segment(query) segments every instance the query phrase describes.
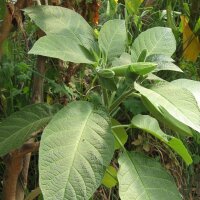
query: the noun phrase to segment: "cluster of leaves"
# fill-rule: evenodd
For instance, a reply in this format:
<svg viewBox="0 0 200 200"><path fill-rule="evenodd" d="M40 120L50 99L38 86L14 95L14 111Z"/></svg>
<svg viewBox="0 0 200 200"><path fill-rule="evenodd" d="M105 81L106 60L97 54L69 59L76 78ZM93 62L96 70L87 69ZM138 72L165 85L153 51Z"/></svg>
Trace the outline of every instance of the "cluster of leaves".
<svg viewBox="0 0 200 200"><path fill-rule="evenodd" d="M28 53L60 59L67 62L82 63L92 72L93 78L92 82L101 89L96 90L93 84L88 90L86 98L92 101L75 101L62 108L58 105L36 104L25 107L8 117L0 123L0 156L3 156L15 149L20 148L29 138L33 137L32 133L44 128L40 142L39 159L39 183L44 200L57 199L63 200L72 199L90 199L98 187L102 184L109 188L117 186L121 200L136 199L150 199L154 200L161 199L182 199L173 178L161 165L158 161L138 152L130 150L126 144L130 136L128 130L140 130L149 134L161 141L163 145L168 146L189 166L193 161L189 151L182 142L187 138L193 138L199 144L200 124L200 99L199 95L200 83L187 79L174 80L169 82L158 76L161 71L170 71L182 73L182 71L171 58L176 49L176 41L172 29L164 27L157 27L151 28L134 37L129 30L131 17L124 20L118 19L110 20L103 24L97 35L92 28L80 15L71 10L59 7L45 6L39 6L23 10L46 35L37 41ZM126 108L133 109L137 106L131 104L139 101L139 107L145 111L145 116L140 112L132 111L135 116L131 115L128 123L123 125L117 121L120 105L124 104ZM137 16L139 7L143 1L137 1L137 6L131 5L131 1L126 1L126 7L128 14ZM109 1L108 14L113 17L117 6L116 1ZM162 130L163 124L175 132L178 138L166 133ZM136 17L134 22L138 23L138 33L141 29L140 20ZM74 95L69 88L65 88L68 94ZM133 101L127 102L130 97ZM98 96L92 97L93 93Z"/></svg>

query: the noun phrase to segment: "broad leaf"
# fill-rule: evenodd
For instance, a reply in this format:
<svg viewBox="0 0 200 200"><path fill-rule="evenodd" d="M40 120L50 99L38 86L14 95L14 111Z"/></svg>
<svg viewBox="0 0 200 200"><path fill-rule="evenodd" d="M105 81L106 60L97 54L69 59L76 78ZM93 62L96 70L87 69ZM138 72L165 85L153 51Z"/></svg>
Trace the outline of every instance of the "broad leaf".
<svg viewBox="0 0 200 200"><path fill-rule="evenodd" d="M42 136L39 157L40 185L45 200L74 200L79 199L84 200L88 200L99 186L101 183L106 169L113 155L114 149L114 140L111 131L111 127L109 118L106 112L100 107L95 107L92 103L81 101L79 102L73 102L69 104L57 113L45 129Z"/></svg>
<svg viewBox="0 0 200 200"><path fill-rule="evenodd" d="M122 148L121 147L121 145L123 145L127 142L128 136L124 128L122 127L113 127L112 130L113 136L114 134L115 142L115 150L118 149ZM113 119L110 121L112 122L112 126L116 126L121 125L117 120ZM120 144L119 142L120 140Z"/></svg>
<svg viewBox="0 0 200 200"><path fill-rule="evenodd" d="M200 114L198 106L194 97L188 90L176 87L169 83L164 83L157 86L151 88L151 90L143 87L135 83L135 89L139 91L142 95L142 99L146 107L152 114L156 116L156 118L169 125L173 129L181 134L184 133L187 135L192 136L194 130L200 133Z"/></svg>
<svg viewBox="0 0 200 200"><path fill-rule="evenodd" d="M12 114L7 118L0 123L0 156L2 156L8 153L12 150L16 149L20 147L30 138L31 134L40 129L45 127L47 123L51 120L52 116L58 111L58 106L51 106L44 104L32 104L34 105L30 105L23 108L19 111Z"/></svg>
<svg viewBox="0 0 200 200"><path fill-rule="evenodd" d="M147 80L151 80L159 82L161 81L162 82L165 80L161 78L152 73L149 73L146 78Z"/></svg>
<svg viewBox="0 0 200 200"><path fill-rule="evenodd" d="M132 46L131 54L132 58L132 62L137 62L140 55L145 48L147 51L147 56L154 54L160 54L165 55L169 57L171 57L174 52L175 52L176 46L176 41L173 34L171 29L170 28L160 27L156 27L147 30L139 35L135 40Z"/></svg>
<svg viewBox="0 0 200 200"><path fill-rule="evenodd" d="M112 188L112 187L116 186L117 182L118 182L117 179L117 173L116 169L112 166L108 166L105 173L103 178L102 183L104 185L108 188Z"/></svg>
<svg viewBox="0 0 200 200"><path fill-rule="evenodd" d="M125 51L126 38L126 34L125 21L123 20L114 19L116 20L111 20L105 23L101 29L100 31L98 40L100 48L105 55L106 59L110 61L114 60L112 59L119 56Z"/></svg>
<svg viewBox="0 0 200 200"><path fill-rule="evenodd" d="M58 35L52 34L54 35L48 35L41 38L35 43L33 47L29 52L30 54L34 54L46 56L56 58L58 58L64 61L68 61L76 63L89 63L91 64L95 62L92 57L86 49L78 44L78 42L74 40L74 38Z"/></svg>
<svg viewBox="0 0 200 200"><path fill-rule="evenodd" d="M178 66L173 63L174 61L173 59L167 56L158 54L159 55L149 55L151 56L147 57L146 62L154 62L158 64L155 70L154 71L154 72L166 70L181 72L183 71L178 67Z"/></svg>
<svg viewBox="0 0 200 200"><path fill-rule="evenodd" d="M87 23L83 17L74 11L70 9L65 8L58 6L34 6L36 7L27 8L24 10L25 12L36 24L38 26L48 35L49 34L61 35L65 36L69 34L69 32L73 35L79 40L82 45L89 49L90 49L91 43L93 43L94 39L93 31L89 24Z"/></svg>
<svg viewBox="0 0 200 200"><path fill-rule="evenodd" d="M171 82L171 83L176 86L179 87L184 88L190 91L194 96L198 104L198 105L200 109L200 82L198 81L191 80L187 79L179 79L177 80Z"/></svg>
<svg viewBox="0 0 200 200"><path fill-rule="evenodd" d="M115 58L112 62L112 65L113 67L118 66L127 65L132 63L131 60L131 55L127 53L122 53L122 54L119 58Z"/></svg>
<svg viewBox="0 0 200 200"><path fill-rule="evenodd" d="M119 193L121 200L162 200L181 200L181 197L179 193L175 183L171 175L161 166L159 162L158 162L153 159L147 157L140 153L130 152L124 152L119 159L119 163L120 167L118 173L119 189Z"/></svg>
<svg viewBox="0 0 200 200"><path fill-rule="evenodd" d="M157 120L152 117L148 115L137 115L131 121L133 126L143 130L151 134L166 144L170 147L178 154L179 154L188 165L192 163L192 159L189 153L184 145L181 140L174 137L166 134L161 130L157 121Z"/></svg>

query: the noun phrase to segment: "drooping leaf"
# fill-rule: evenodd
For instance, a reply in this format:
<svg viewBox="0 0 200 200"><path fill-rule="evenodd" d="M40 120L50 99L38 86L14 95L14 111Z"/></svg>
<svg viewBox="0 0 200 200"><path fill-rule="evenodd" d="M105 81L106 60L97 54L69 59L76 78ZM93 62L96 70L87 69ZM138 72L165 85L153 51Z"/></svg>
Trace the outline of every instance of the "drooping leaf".
<svg viewBox="0 0 200 200"><path fill-rule="evenodd" d="M194 96L196 100L199 107L200 109L200 82L198 81L191 80L187 79L180 79L176 80L171 82L171 83L176 86L179 87L189 90Z"/></svg>
<svg viewBox="0 0 200 200"><path fill-rule="evenodd" d="M24 9L25 12L36 24L41 29L48 35L48 34L52 34L65 36L69 34L69 32L73 35L79 40L82 45L89 49L94 40L94 36L92 28L90 26L83 17L74 11L70 9L65 8L58 6L34 6L36 7L32 7Z"/></svg>
<svg viewBox="0 0 200 200"><path fill-rule="evenodd" d="M186 135L193 136L194 130L200 133L200 114L198 106L194 97L188 90L176 87L169 83L164 83L157 86L151 88L151 90L143 87L135 83L135 89L139 91L142 96L142 100L149 111L158 119L167 124L168 126L181 134L185 133ZM165 110L169 113L163 112Z"/></svg>
<svg viewBox="0 0 200 200"><path fill-rule="evenodd" d="M117 182L118 182L117 179L117 173L116 169L112 166L108 166L105 173L103 178L102 183L104 185L108 188L112 188L112 187L116 186Z"/></svg>
<svg viewBox="0 0 200 200"><path fill-rule="evenodd" d="M112 61L113 59L114 58L119 56L125 51L126 35L125 21L124 20L120 20L116 19L115 20L111 20L105 23L103 26L100 31L98 40L100 48L105 55L107 59L107 60Z"/></svg>
<svg viewBox="0 0 200 200"><path fill-rule="evenodd" d="M140 153L132 152L123 152L119 159L119 163L120 167L117 175L119 183L119 193L121 200L162 200L182 200L172 176L161 166L159 162L158 162L153 159L147 157Z"/></svg>
<svg viewBox="0 0 200 200"><path fill-rule="evenodd" d="M115 150L118 149L122 148L121 147L121 145L123 145L127 142L128 136L124 128L122 127L115 127L117 128L112 128L112 132L114 136L115 140L115 145L114 143L115 149ZM121 124L117 121L118 120L113 119L110 121L112 122L112 126L117 126ZM116 136L117 134L117 138ZM120 140L120 144L119 142Z"/></svg>
<svg viewBox="0 0 200 200"><path fill-rule="evenodd" d="M0 156L2 156L8 153L12 150L16 149L20 147L30 138L31 134L40 129L45 127L52 118L54 114L58 111L59 106L50 106L46 104L32 104L34 105L30 105L23 108L19 111L12 114L7 118L0 123Z"/></svg>
<svg viewBox="0 0 200 200"><path fill-rule="evenodd" d="M194 35L194 34L190 28L188 22L188 21L185 16L181 16L181 21L183 25L183 57L187 60L195 62L197 59L200 52L200 43L198 37Z"/></svg>
<svg viewBox="0 0 200 200"><path fill-rule="evenodd" d="M132 62L137 62L138 59L142 51L145 49L147 50L147 56L154 54L160 54L165 55L169 57L171 57L174 52L175 52L176 46L176 41L173 34L171 29L170 28L160 27L156 27L147 30L139 35L135 40L132 46L131 54L132 58Z"/></svg>
<svg viewBox="0 0 200 200"><path fill-rule="evenodd" d="M101 107L96 107L88 102L81 101L77 102L73 102L69 104L57 113L45 129L42 136L39 157L40 185L45 200L75 200L79 199L84 200L88 200L99 186L100 185L106 169L113 155L114 149L114 140L111 131L111 127L109 118L106 112Z"/></svg>
<svg viewBox="0 0 200 200"><path fill-rule="evenodd" d="M160 140L173 149L176 153L180 155L186 163L188 165L190 165L192 163L192 159L188 151L184 145L181 140L169 135L165 134L160 128L158 123L156 119L148 115L138 115L134 117L131 122L133 126L143 130L151 134Z"/></svg>
<svg viewBox="0 0 200 200"><path fill-rule="evenodd" d="M76 63L87 63L91 64L95 62L94 59L84 47L79 45L78 42L69 36L69 37L58 35L52 34L54 35L48 35L41 38L37 41L36 42L33 47L29 52L31 54L41 55L56 58L58 58L64 61L68 61Z"/></svg>

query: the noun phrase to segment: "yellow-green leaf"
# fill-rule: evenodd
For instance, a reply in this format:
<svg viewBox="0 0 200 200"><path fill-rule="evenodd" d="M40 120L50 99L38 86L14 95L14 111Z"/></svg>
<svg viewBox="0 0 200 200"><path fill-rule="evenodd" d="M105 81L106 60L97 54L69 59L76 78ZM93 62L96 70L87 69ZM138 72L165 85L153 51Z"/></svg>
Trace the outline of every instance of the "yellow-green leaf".
<svg viewBox="0 0 200 200"><path fill-rule="evenodd" d="M108 166L108 168L107 168L102 181L102 184L109 188L110 188L114 187L117 183L118 182L117 179L117 173L116 169L112 166Z"/></svg>
<svg viewBox="0 0 200 200"><path fill-rule="evenodd" d="M186 60L195 62L196 61L198 56L200 52L200 43L198 37L196 37L190 28L188 22L187 18L185 16L181 16L181 18L183 29L183 56Z"/></svg>

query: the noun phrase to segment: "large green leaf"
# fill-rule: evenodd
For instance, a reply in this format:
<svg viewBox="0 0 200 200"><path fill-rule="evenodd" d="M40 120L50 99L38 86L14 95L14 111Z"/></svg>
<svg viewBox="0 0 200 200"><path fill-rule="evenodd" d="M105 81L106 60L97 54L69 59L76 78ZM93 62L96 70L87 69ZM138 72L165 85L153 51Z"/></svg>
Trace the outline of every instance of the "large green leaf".
<svg viewBox="0 0 200 200"><path fill-rule="evenodd" d="M171 175L161 166L159 162L158 162L153 159L147 157L140 153L130 152L124 152L119 159L119 163L120 167L118 173L119 189L119 193L121 200L177 200L181 200L180 195L176 187L176 185Z"/></svg>
<svg viewBox="0 0 200 200"><path fill-rule="evenodd" d="M22 146L30 137L32 133L40 129L45 127L45 126L51 119L53 115L57 112L58 108L58 106L51 106L44 104L32 104L34 105L30 105L23 108L19 111L14 113L0 123L0 156L2 156L8 153L12 150L16 149Z"/></svg>
<svg viewBox="0 0 200 200"><path fill-rule="evenodd" d="M74 11L70 9L65 8L58 6L37 6L33 7L27 8L24 11L36 24L38 26L48 35L48 34L52 34L61 35L65 36L69 34L69 31L76 38L80 41L80 45L81 44L87 48L89 48L91 44L94 40L94 36L92 28L90 26L83 17Z"/></svg>
<svg viewBox="0 0 200 200"><path fill-rule="evenodd" d="M99 186L100 185L106 169L114 153L114 140L111 131L111 124L107 114L100 106L96 107L88 102L80 101L78 102L73 102L69 104L57 113L45 129L42 136L39 157L40 185L45 200L88 200Z"/></svg>
<svg viewBox="0 0 200 200"><path fill-rule="evenodd" d="M74 38L58 35L52 34L54 35L48 35L41 38L37 41L33 47L29 52L29 53L34 54L46 56L56 58L58 58L64 61L68 61L76 63L91 63L91 64L95 62L92 57L86 49L78 44L78 42L74 40Z"/></svg>
<svg viewBox="0 0 200 200"><path fill-rule="evenodd" d="M171 57L174 52L175 52L176 48L176 41L171 29L170 28L160 27L155 27L150 29L140 34L135 40L132 46L131 54L132 58L132 62L137 62L140 55L145 48L147 52L146 56L148 56L154 54L160 54L165 55Z"/></svg>
<svg viewBox="0 0 200 200"><path fill-rule="evenodd" d="M152 114L156 116L156 118L169 125L173 129L181 134L184 133L190 136L192 136L194 132L192 129L200 133L200 112L198 106L194 97L188 90L173 86L173 84L168 83L164 83L151 88L151 90L143 87L135 83L135 89L139 91L142 95L142 99L144 103L147 108Z"/></svg>
<svg viewBox="0 0 200 200"><path fill-rule="evenodd" d="M138 115L134 117L131 122L132 122L133 126L143 130L151 134L166 144L173 149L176 153L180 155L188 165L192 163L192 159L189 153L184 145L181 140L169 135L165 134L160 128L158 123L156 119L148 115Z"/></svg>
<svg viewBox="0 0 200 200"><path fill-rule="evenodd" d="M200 109L200 82L198 81L191 80L187 79L179 79L177 80L171 82L171 83L176 86L179 87L184 88L190 91L194 96L198 104L198 105Z"/></svg>
<svg viewBox="0 0 200 200"><path fill-rule="evenodd" d="M106 59L111 61L116 57L121 55L125 50L126 38L126 33L125 22L126 21L122 20L114 19L116 20L111 20L105 23L103 26L100 31L98 40L100 48L105 55Z"/></svg>

